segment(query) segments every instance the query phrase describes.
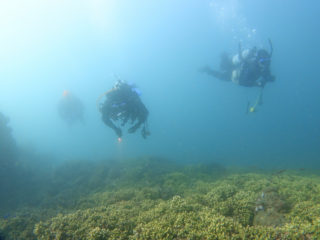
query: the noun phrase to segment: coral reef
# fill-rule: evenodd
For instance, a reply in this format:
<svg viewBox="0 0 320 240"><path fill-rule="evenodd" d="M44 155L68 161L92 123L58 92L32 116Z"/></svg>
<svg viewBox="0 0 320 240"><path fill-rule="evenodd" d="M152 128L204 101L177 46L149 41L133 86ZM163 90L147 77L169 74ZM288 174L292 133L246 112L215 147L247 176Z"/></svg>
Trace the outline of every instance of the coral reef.
<svg viewBox="0 0 320 240"><path fill-rule="evenodd" d="M108 165L93 164L93 169L89 169L90 164L84 164L75 172L70 169L61 174L56 173L60 180L68 179L72 182L61 188L61 192L51 193L49 202L42 204L39 208L25 210L13 217L0 220L0 231L9 239L39 239L43 240L86 239L92 240L113 239L320 239L320 176L290 171L281 174L263 173L230 173L225 169L202 171L202 167L191 165L187 167L163 162L150 158L137 160ZM91 191L87 190L80 194L85 188L80 186L83 182L81 177L76 172L84 174ZM63 194L72 199L71 188L75 191L74 204L61 204L65 200ZM81 171L82 167L87 169L86 175ZM100 181L102 185L96 184Z"/></svg>

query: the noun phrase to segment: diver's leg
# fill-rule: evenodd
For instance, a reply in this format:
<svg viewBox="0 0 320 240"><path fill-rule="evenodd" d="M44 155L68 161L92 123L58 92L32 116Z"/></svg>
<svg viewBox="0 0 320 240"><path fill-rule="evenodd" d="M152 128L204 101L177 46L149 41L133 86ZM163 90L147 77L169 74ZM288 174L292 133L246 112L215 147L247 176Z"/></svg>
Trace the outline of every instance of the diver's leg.
<svg viewBox="0 0 320 240"><path fill-rule="evenodd" d="M217 71L212 69L207 66L202 69L201 68L201 72L205 73L218 79L225 81L230 81L230 74L227 72L223 72Z"/></svg>
<svg viewBox="0 0 320 240"><path fill-rule="evenodd" d="M121 126L123 126L121 127L125 126L128 121L130 117L130 115L128 114L126 114L123 119L122 122Z"/></svg>
<svg viewBox="0 0 320 240"><path fill-rule="evenodd" d="M134 126L128 129L129 134L130 133L133 133L140 127L143 122L144 121L139 120Z"/></svg>
<svg viewBox="0 0 320 240"><path fill-rule="evenodd" d="M150 135L150 131L148 130L148 126L147 122L145 122L143 128L142 126L142 130L141 133L144 139L148 136Z"/></svg>
<svg viewBox="0 0 320 240"><path fill-rule="evenodd" d="M230 78L230 74L226 72L221 72L213 70L212 69L211 74L212 76L220 80L224 81L228 81L232 80Z"/></svg>
<svg viewBox="0 0 320 240"><path fill-rule="evenodd" d="M109 127L113 129L116 133L118 137L122 137L122 132L120 128L116 127L112 121L110 119L107 114L103 114L102 118L104 123Z"/></svg>
<svg viewBox="0 0 320 240"><path fill-rule="evenodd" d="M136 111L138 111L138 113L136 117L138 118L138 122L132 127L127 131L130 133L134 133L141 125L142 124L146 122L149 113L147 109L144 104L140 101L138 104Z"/></svg>

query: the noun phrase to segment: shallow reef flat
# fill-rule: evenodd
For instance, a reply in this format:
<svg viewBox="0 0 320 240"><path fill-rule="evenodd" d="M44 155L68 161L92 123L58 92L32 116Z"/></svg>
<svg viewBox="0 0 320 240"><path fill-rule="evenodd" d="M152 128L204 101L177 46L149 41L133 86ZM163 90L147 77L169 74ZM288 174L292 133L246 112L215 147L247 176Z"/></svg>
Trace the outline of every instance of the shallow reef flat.
<svg viewBox="0 0 320 240"><path fill-rule="evenodd" d="M266 172L238 171L227 169L217 165L171 165L170 163L148 158L125 163L126 169L120 162L117 166L121 171L106 169L104 174L101 166L85 176L91 190L83 189L82 178L73 172L71 182L68 186L61 186L60 192L55 190L37 207L26 207L20 208L9 217L0 219L0 227L1 239L38 239L45 240L86 239L91 240L114 239L320 239L320 176L306 171L301 172L291 170L275 172ZM93 189L98 182L103 183Z"/></svg>

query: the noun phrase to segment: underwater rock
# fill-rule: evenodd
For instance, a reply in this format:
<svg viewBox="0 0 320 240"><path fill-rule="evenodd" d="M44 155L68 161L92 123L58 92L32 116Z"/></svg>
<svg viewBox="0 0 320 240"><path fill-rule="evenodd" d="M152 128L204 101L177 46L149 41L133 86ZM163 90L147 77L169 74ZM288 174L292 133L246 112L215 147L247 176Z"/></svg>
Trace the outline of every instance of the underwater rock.
<svg viewBox="0 0 320 240"><path fill-rule="evenodd" d="M4 115L0 112L0 165L1 169L5 171L9 168L13 166L14 166L17 156L17 150L15 141L12 136L12 132L11 128L7 125L9 122L9 118Z"/></svg>
<svg viewBox="0 0 320 240"><path fill-rule="evenodd" d="M256 203L254 220L253 221L253 225L270 226L276 227L284 225L286 221L285 220L284 211L285 213L288 209L288 203L287 205L285 201L283 201L275 188L266 188L261 194L257 200Z"/></svg>

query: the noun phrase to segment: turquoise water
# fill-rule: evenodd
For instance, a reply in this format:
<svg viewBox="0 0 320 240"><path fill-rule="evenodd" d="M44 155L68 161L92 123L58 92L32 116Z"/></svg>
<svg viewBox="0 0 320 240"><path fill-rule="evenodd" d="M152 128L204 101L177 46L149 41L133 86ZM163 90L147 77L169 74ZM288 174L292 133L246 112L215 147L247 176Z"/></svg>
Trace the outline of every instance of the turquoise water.
<svg viewBox="0 0 320 240"><path fill-rule="evenodd" d="M1 2L0 75L0 108L2 113L9 117L14 139L20 147L30 149L48 155L56 162L79 158L88 159L119 158L151 155L182 161L212 160L229 165L253 165L259 167L319 167L320 122L319 101L318 57L320 53L318 25L320 4L316 1L305 3L290 0L234 1L142 1L52 1L46 2L34 0L27 3L17 1ZM236 53L239 41L246 47L256 46L268 48L268 37L272 40L274 47L271 70L276 77L276 82L268 84L264 91L264 103L255 114L246 114L247 103L255 101L259 89L242 87L214 79L197 71L205 65L218 69L220 52ZM133 135L125 134L122 144L118 144L114 132L103 124L95 103L99 95L111 88L116 80L115 76L136 84L142 92L142 100L150 111L149 124L151 136L145 141L138 132ZM80 98L85 107L84 124L78 123L70 128L58 116L57 105L64 90L68 90Z"/></svg>
<svg viewBox="0 0 320 240"><path fill-rule="evenodd" d="M26 1L12 0L0 2L0 239L38 239L67 234L78 239L106 239L98 235L112 230L115 238L149 239L159 234L158 239L167 239L161 235L171 227L173 233L166 238L201 239L228 234L248 239L265 238L319 238L319 176L320 130L320 83L318 74L320 33L318 29L320 5L319 1L275 0L166 0L160 1L138 0L134 1L114 0ZM256 112L248 113L247 108L257 100L259 89L239 86L230 82L222 82L198 71L206 65L213 69L219 69L220 53L237 54L239 42L245 48L255 47L269 49L268 39L272 40L274 50L272 58L271 70L277 81L267 84L263 91L263 104L258 106ZM125 133L120 144L114 131L103 123L97 104L100 96L110 89L119 78L136 84L142 93L141 98L150 112L148 121L151 134L146 140L142 138L139 130L134 134ZM84 110L81 119L75 122L66 122L59 116L59 106L66 91L76 96ZM97 230L98 221L115 223ZM228 224L241 224L230 232ZM166 226L169 218L178 226ZM180 225L181 218L193 224ZM223 229L214 223L220 221L225 224ZM74 233L75 227L85 230ZM128 208L132 212L128 222Z"/></svg>

